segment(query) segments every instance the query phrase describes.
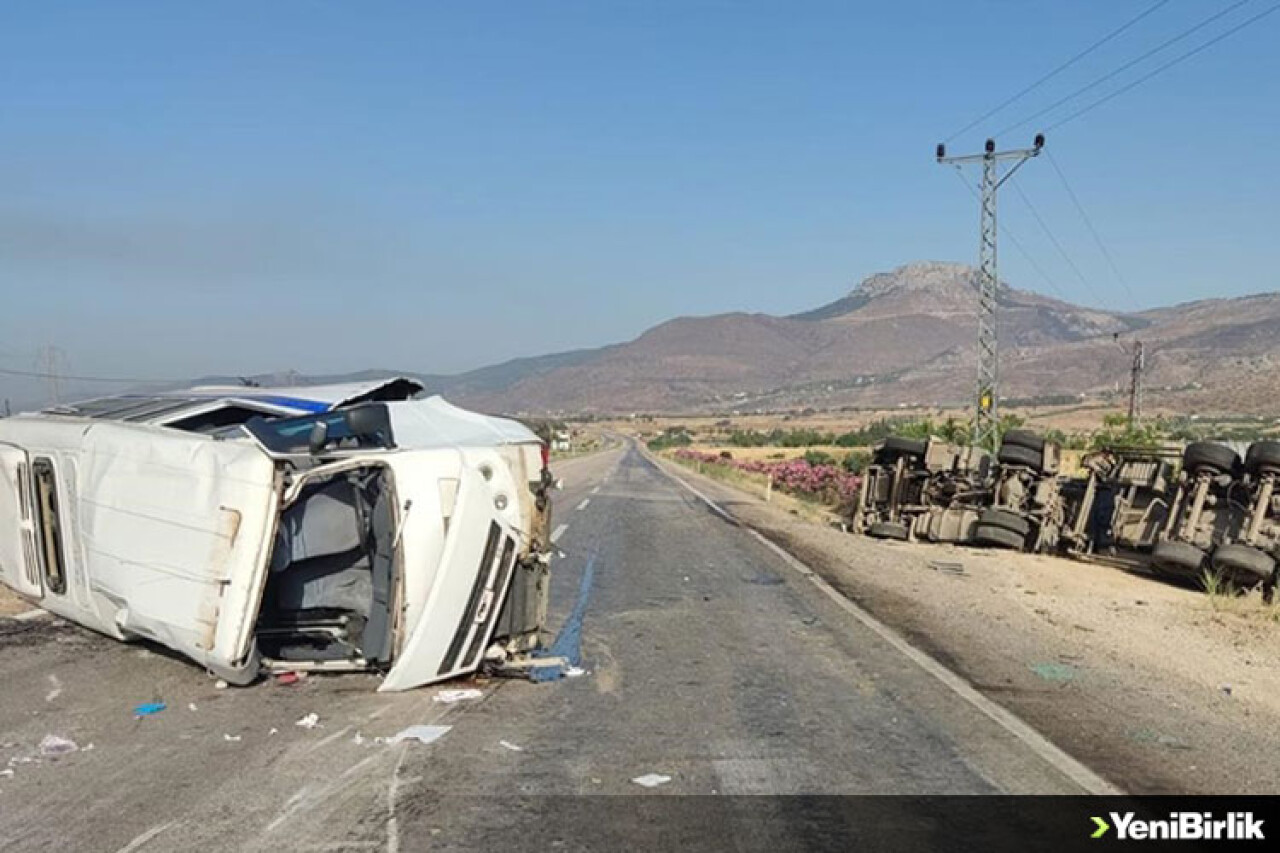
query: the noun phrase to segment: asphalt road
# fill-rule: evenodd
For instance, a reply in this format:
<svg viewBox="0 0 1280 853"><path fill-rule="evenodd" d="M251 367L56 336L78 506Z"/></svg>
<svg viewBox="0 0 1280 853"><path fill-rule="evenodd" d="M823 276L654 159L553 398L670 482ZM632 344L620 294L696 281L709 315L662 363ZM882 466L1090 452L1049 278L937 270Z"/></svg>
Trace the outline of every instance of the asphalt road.
<svg viewBox="0 0 1280 853"><path fill-rule="evenodd" d="M541 684L509 680L481 683L482 698L449 705L434 701L438 688L383 696L371 676L312 677L290 687L273 682L222 691L201 671L152 647L126 646L54 620L0 621L0 771L0 815L0 847L15 850L101 850L588 849L601 837L620 850L638 830L667 832L659 846L673 846L727 803L755 802L737 813L738 829L751 835L735 849L793 849L802 817L789 814L785 800L679 797L657 812L653 795L1081 793L1071 767L974 703L830 597L763 542L718 516L631 447L564 462L555 520L562 557L554 564L553 633L580 640L582 676ZM376 742L414 724L449 725L449 731L433 744ZM79 750L59 757L40 756L39 744L47 734L72 739ZM165 702L165 711L138 719L132 709L145 702ZM649 773L670 779L650 789L632 781ZM314 729L295 725L310 712L320 717Z"/></svg>

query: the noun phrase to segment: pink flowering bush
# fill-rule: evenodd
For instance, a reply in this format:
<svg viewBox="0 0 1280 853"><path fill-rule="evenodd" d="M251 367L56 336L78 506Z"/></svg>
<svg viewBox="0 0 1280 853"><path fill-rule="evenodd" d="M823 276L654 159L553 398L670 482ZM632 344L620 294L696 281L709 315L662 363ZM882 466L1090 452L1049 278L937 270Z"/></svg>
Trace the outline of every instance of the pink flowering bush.
<svg viewBox="0 0 1280 853"><path fill-rule="evenodd" d="M680 448L673 453L679 459L710 465L717 465L742 471L772 477L774 488L802 497L815 498L829 504L844 506L856 499L861 482L859 477L834 464L812 464L802 459L774 461L766 460L737 460L687 448Z"/></svg>

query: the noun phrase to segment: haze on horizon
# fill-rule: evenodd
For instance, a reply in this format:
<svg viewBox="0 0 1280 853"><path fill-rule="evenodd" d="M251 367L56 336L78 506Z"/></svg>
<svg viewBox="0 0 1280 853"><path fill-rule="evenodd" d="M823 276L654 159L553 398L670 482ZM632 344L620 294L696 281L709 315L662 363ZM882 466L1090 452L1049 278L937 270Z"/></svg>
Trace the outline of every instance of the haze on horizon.
<svg viewBox="0 0 1280 853"><path fill-rule="evenodd" d="M932 157L933 145L1153 4L1147 0L1109 4L932 3L858 8L846 3L704 3L391 4L39 4L7 9L0 32L0 281L6 294L0 368L33 371L40 347L57 345L71 374L163 378L290 369L321 374L379 366L444 374L529 355L626 340L668 317L739 310L791 314L835 300L865 276L919 259L974 262L977 214L974 200ZM1070 257L1065 260L1014 192L1001 195L1001 218L1034 260L1003 242L1000 277L1019 287L1114 311L1277 289L1274 228L1280 177L1270 162L1280 92L1279 15L1266 18L1050 134L1048 145L1113 256L1124 281L1116 278L1048 161L1031 162L1016 179ZM958 154L1191 26L1215 10L1189 0L1173 0L1018 102L950 142ZM998 141L1004 146L1028 144L1034 132L1266 7L1249 2L1190 39ZM0 375L0 397L39 396L38 380Z"/></svg>

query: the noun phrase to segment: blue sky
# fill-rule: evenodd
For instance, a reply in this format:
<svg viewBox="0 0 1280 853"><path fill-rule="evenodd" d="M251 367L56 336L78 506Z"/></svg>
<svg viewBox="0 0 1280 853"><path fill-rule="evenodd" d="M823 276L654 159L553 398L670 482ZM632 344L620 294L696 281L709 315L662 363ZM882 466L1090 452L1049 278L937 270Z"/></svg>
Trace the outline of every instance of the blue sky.
<svg viewBox="0 0 1280 853"><path fill-rule="evenodd" d="M267 370L338 371L373 366L451 372L510 358L626 339L671 316L739 310L787 313L834 300L866 275L917 259L972 260L976 253L976 203L932 156L934 144L1153 3L1149 1L912 3L539 1L479 3L9 3L0 14L0 231L0 368L32 369L37 347L59 345L73 374L160 377ZM1117 262L1125 283L1117 281L1046 160L1030 163L1017 179L1086 279L1082 283L1013 192L1001 196L1001 216L1050 281L1005 240L1000 271L1013 284L1103 307L1127 309L1277 288L1276 212L1280 189L1271 142L1280 136L1280 12L1048 135L1050 147ZM985 138L1231 3L1171 0L1130 30L950 146L977 151ZM1095 92L1098 96L1272 4L1256 0ZM21 397L30 383L0 376L0 393ZM999 140L1003 146L1029 142L1034 124ZM1046 127L1088 96L1037 123Z"/></svg>

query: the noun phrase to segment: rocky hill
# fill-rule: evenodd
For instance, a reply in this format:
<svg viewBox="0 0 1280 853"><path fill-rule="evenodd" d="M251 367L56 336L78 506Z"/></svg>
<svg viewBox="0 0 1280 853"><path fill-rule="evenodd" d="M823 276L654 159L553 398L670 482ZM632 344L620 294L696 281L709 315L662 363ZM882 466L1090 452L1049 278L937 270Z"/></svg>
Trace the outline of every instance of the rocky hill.
<svg viewBox="0 0 1280 853"><path fill-rule="evenodd" d="M742 313L674 319L650 329L632 341L605 347L517 360L455 376L419 376L429 387L460 403L489 411L606 413L719 411L808 406L892 406L900 404L968 404L975 375L976 269L955 263L921 262L870 276L845 296L813 310L787 317ZM1145 340L1148 349L1148 399L1191 411L1261 413L1274 410L1280 391L1280 293L1204 301L1130 314L1108 313L1002 285L999 295L1002 356L1002 395L1019 398L1106 392L1127 383L1128 357L1114 338Z"/></svg>

